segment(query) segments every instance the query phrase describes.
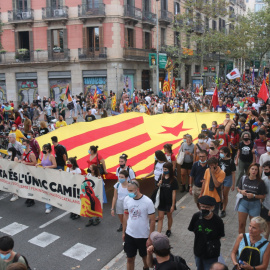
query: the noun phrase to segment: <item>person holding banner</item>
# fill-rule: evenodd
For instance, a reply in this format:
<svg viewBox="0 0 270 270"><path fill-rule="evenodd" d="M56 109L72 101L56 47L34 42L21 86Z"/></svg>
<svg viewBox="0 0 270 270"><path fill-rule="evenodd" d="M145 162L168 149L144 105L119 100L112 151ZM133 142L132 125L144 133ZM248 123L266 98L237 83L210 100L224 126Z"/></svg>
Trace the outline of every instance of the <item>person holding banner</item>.
<svg viewBox="0 0 270 270"><path fill-rule="evenodd" d="M35 166L37 162L36 157L34 153L30 148L30 141L28 140L23 140L23 143L22 148L25 150L22 157L22 160L20 160L17 162L30 166ZM27 199L25 203L28 206L26 207L30 207L34 205L35 203L36 202L32 199Z"/></svg>
<svg viewBox="0 0 270 270"><path fill-rule="evenodd" d="M41 163L36 164L36 167L41 165L44 169L46 168L55 169L57 166L55 158L51 153L52 151L51 144L49 143L44 145L43 144L43 149L42 151L43 155ZM49 214L52 210L53 209L51 205L46 203L45 206L46 210L45 211L46 214Z"/></svg>

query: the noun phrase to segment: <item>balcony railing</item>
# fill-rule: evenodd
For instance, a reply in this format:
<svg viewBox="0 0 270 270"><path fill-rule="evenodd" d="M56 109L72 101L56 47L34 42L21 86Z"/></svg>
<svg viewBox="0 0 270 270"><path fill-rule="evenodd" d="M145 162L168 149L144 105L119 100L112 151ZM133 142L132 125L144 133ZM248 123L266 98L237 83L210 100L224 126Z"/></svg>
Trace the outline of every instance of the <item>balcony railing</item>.
<svg viewBox="0 0 270 270"><path fill-rule="evenodd" d="M100 16L105 16L105 4L101 3L94 2L94 3L93 7L89 7L88 5L79 5L78 8L78 17L84 18L88 18Z"/></svg>
<svg viewBox="0 0 270 270"><path fill-rule="evenodd" d="M137 20L142 20L142 13L141 9L135 7L130 5L125 5L124 8L124 16L130 18Z"/></svg>
<svg viewBox="0 0 270 270"><path fill-rule="evenodd" d="M52 7L42 8L42 17L44 20L48 19L52 20L67 19L68 17L68 7L66 6L60 6L58 7Z"/></svg>
<svg viewBox="0 0 270 270"><path fill-rule="evenodd" d="M16 52L15 56L16 62L31 62L32 58L31 60L31 53L29 51L25 51L23 52Z"/></svg>
<svg viewBox="0 0 270 270"><path fill-rule="evenodd" d="M107 48L105 47L101 47L97 48L83 48L85 49L79 48L78 51L78 56L79 60L99 60L106 59L107 57Z"/></svg>
<svg viewBox="0 0 270 270"><path fill-rule="evenodd" d="M129 59L145 61L148 61L149 57L149 53L154 52L151 50L142 49L134 48L124 48L124 58Z"/></svg>
<svg viewBox="0 0 270 270"><path fill-rule="evenodd" d="M34 16L33 9L23 9L25 10L14 9L16 10L8 11L8 21L11 22L17 22L30 21L34 19Z"/></svg>
<svg viewBox="0 0 270 270"><path fill-rule="evenodd" d="M143 11L142 16L142 21L145 22L155 25L153 24L156 24L156 14L152 13L153 12Z"/></svg>
<svg viewBox="0 0 270 270"><path fill-rule="evenodd" d="M173 14L170 12L165 10L161 10L160 13L160 15L159 20L162 21L169 23L171 23L173 20Z"/></svg>
<svg viewBox="0 0 270 270"><path fill-rule="evenodd" d="M54 48L53 47L52 51L48 52L48 60L51 61L69 61L70 57L70 49Z"/></svg>

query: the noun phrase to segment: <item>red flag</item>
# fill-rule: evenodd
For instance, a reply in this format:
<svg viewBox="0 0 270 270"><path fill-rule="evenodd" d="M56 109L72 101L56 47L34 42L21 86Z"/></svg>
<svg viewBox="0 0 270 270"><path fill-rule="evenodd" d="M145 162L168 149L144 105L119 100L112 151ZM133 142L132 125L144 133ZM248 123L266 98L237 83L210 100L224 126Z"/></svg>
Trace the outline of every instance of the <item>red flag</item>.
<svg viewBox="0 0 270 270"><path fill-rule="evenodd" d="M67 85L66 92L66 96L68 100L68 102L71 102L72 100L72 98L70 94L71 94L70 90L69 89L69 85Z"/></svg>
<svg viewBox="0 0 270 270"><path fill-rule="evenodd" d="M245 78L245 73L243 73L243 80L242 78L243 82L245 82L246 76Z"/></svg>
<svg viewBox="0 0 270 270"><path fill-rule="evenodd" d="M214 108L214 110L219 103L218 100L218 91L216 86L212 99L212 105Z"/></svg>
<svg viewBox="0 0 270 270"><path fill-rule="evenodd" d="M267 101L269 97L269 92L265 82L265 80L263 80L263 82L257 97L263 99L265 103L266 101L267 103Z"/></svg>

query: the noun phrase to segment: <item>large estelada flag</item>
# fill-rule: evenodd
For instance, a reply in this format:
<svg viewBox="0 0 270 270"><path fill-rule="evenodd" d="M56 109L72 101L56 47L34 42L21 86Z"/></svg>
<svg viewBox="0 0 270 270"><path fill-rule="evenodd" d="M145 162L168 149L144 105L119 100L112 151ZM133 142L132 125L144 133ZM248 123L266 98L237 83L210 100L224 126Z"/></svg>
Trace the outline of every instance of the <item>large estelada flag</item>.
<svg viewBox="0 0 270 270"><path fill-rule="evenodd" d="M210 128L213 120L217 121L219 125L225 118L225 113L194 113L172 114L163 114L150 116L146 114L133 112L118 115L118 116L104 118L91 122L81 122L63 127L37 138L41 147L45 144L51 142L51 136L57 136L59 143L65 146L68 152L69 157L77 157L79 168L86 169L89 158L88 150L91 145L99 146L98 151L99 156L102 156L105 160L107 171L114 174L119 165L119 157L123 152L129 156L127 164L133 168L136 173L136 177L140 178L153 170L155 161L154 156L155 151L163 149L164 144L168 143L173 144L173 152L177 155L182 141L183 135L189 133L196 142L198 135L201 131L201 126L204 122Z"/></svg>
<svg viewBox="0 0 270 270"><path fill-rule="evenodd" d="M70 93L69 85L67 85L66 91L66 95L68 102L72 102L71 91Z"/></svg>
<svg viewBox="0 0 270 270"><path fill-rule="evenodd" d="M168 77L168 73L167 73L164 81L163 88L163 92L169 92L170 90L170 81Z"/></svg>
<svg viewBox="0 0 270 270"><path fill-rule="evenodd" d="M226 75L227 78L231 80L238 78L242 77L241 76L239 70L236 68L234 69L229 73Z"/></svg>
<svg viewBox="0 0 270 270"><path fill-rule="evenodd" d="M171 87L171 96L174 98L176 95L175 79L175 78L174 76L173 81Z"/></svg>

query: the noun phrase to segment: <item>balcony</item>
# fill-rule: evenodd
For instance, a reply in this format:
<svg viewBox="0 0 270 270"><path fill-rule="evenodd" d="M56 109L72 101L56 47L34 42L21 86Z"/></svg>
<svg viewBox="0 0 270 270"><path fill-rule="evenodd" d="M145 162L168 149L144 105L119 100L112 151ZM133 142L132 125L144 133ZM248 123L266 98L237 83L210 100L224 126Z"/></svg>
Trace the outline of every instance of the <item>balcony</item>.
<svg viewBox="0 0 270 270"><path fill-rule="evenodd" d="M66 6L60 6L58 7L52 7L42 8L42 19L48 23L52 21L61 21L64 25L68 19L68 7Z"/></svg>
<svg viewBox="0 0 270 270"><path fill-rule="evenodd" d="M162 10L160 11L159 22L164 24L167 25L171 24L173 21L173 14L171 12L164 10Z"/></svg>
<svg viewBox="0 0 270 270"><path fill-rule="evenodd" d="M50 51L48 51L48 60L51 61L69 61L70 59L70 50L68 49L64 49L56 47L57 48L54 48Z"/></svg>
<svg viewBox="0 0 270 270"><path fill-rule="evenodd" d="M107 59L107 48L105 47L101 48L83 48L85 49L79 48L78 51L78 58L80 61L95 60L102 60Z"/></svg>
<svg viewBox="0 0 270 270"><path fill-rule="evenodd" d="M84 22L88 19L94 19L98 18L100 21L105 18L105 4L101 3L94 2L94 3L93 7L89 7L88 5L79 5L78 8L78 17Z"/></svg>
<svg viewBox="0 0 270 270"><path fill-rule="evenodd" d="M124 8L124 16L126 21L134 23L134 25L138 23L138 21L141 21L142 19L142 13L141 9L137 8L133 6L127 5L125 5Z"/></svg>
<svg viewBox="0 0 270 270"><path fill-rule="evenodd" d="M154 52L151 50L142 49L134 48L124 48L124 58L128 60L129 60L145 61L145 62L149 61L149 53Z"/></svg>
<svg viewBox="0 0 270 270"><path fill-rule="evenodd" d="M16 9L17 10L9 11L8 12L8 22L15 24L26 23L32 23L34 19L34 16L33 9L26 9L22 10Z"/></svg>
<svg viewBox="0 0 270 270"><path fill-rule="evenodd" d="M32 58L31 60L31 53L27 50L22 49L18 49L18 50L15 54L15 58L17 63L20 62L31 62Z"/></svg>
<svg viewBox="0 0 270 270"><path fill-rule="evenodd" d="M156 14L155 14L151 12L143 11L142 16L142 23L146 25L149 25L153 27L156 25Z"/></svg>

